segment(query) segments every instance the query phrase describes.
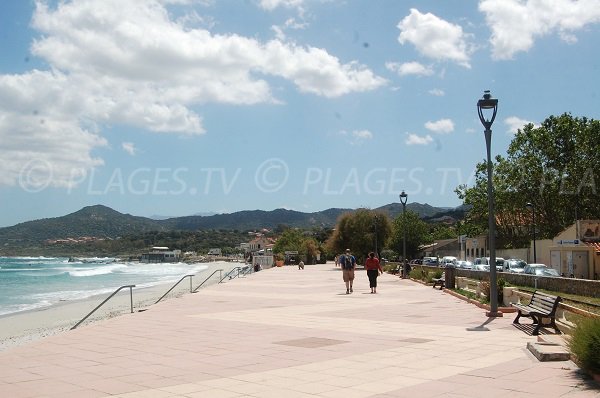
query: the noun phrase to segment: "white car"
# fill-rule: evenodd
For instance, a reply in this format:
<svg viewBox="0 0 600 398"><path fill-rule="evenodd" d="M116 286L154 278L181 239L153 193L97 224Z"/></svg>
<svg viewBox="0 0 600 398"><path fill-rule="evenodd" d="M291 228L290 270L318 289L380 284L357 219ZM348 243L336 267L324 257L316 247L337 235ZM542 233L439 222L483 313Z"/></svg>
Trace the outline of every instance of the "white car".
<svg viewBox="0 0 600 398"><path fill-rule="evenodd" d="M525 268L523 273L526 274L539 276L543 276L560 277L559 273L555 269L551 268L544 264L528 264Z"/></svg>
<svg viewBox="0 0 600 398"><path fill-rule="evenodd" d="M456 265L456 263L458 260L456 257L452 256L444 256L441 261L440 266L443 267L452 267Z"/></svg>
<svg viewBox="0 0 600 398"><path fill-rule="evenodd" d="M504 260L504 266L503 268L504 272L515 273L523 273L525 268L527 264L525 261L518 259L506 259L508 260Z"/></svg>
<svg viewBox="0 0 600 398"><path fill-rule="evenodd" d="M473 268L473 264L471 261L459 260L456 263L456 268L467 269L471 269Z"/></svg>

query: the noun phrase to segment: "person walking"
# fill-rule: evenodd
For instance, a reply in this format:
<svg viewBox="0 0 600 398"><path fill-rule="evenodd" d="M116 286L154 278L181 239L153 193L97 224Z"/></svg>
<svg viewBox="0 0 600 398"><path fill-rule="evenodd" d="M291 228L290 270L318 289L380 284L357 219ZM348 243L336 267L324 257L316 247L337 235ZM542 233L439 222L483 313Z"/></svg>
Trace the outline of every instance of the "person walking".
<svg viewBox="0 0 600 398"><path fill-rule="evenodd" d="M370 252L365 262L365 269L367 270L367 274L372 294L376 293L377 283L377 278L381 272L383 275L383 270L380 264L379 259L375 256L374 252Z"/></svg>
<svg viewBox="0 0 600 398"><path fill-rule="evenodd" d="M354 273L356 265L356 259L351 253L350 249L346 249L345 254L341 255L339 259L339 262L342 268L343 275L343 279L345 283L346 287L346 294L349 294L353 292L353 282L355 274Z"/></svg>

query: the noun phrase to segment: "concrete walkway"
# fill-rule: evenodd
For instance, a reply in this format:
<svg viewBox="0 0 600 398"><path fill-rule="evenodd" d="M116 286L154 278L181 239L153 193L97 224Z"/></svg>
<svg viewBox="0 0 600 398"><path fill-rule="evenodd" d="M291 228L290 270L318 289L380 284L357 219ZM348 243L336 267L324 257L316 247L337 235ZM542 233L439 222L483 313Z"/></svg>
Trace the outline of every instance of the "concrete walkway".
<svg viewBox="0 0 600 398"><path fill-rule="evenodd" d="M599 397L598 385L586 379L572 362L539 362L526 350L526 343L536 339L512 326L513 315L491 320L485 317L485 311L441 291L387 274L379 278L378 294L370 294L366 272L358 270L353 294L346 295L340 271L331 264L305 267L302 271L294 267L276 268L202 289L197 293L159 303L144 312L126 315L89 325L0 353L0 397L163 397L272 397L276 398L317 397L363 398L368 397Z"/></svg>

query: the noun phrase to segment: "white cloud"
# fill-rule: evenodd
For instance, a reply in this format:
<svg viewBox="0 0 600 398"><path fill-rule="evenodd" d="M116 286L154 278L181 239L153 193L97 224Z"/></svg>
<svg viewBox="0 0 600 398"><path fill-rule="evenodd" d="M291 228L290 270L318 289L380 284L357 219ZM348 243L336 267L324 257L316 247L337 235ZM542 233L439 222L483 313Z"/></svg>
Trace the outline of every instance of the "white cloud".
<svg viewBox="0 0 600 398"><path fill-rule="evenodd" d="M297 22L294 18L290 18L282 25L275 25L271 26L271 30L275 31L275 36L278 40L282 41L286 41L286 37L285 30L301 30L305 29L309 25L305 22Z"/></svg>
<svg viewBox="0 0 600 398"><path fill-rule="evenodd" d="M445 92L443 90L439 89L432 89L427 92L430 94L436 96L445 96Z"/></svg>
<svg viewBox="0 0 600 398"><path fill-rule="evenodd" d="M479 5L479 10L485 14L487 23L492 31L490 40L492 47L492 56L496 59L512 59L515 53L529 50L533 45L536 38L545 36L557 32L560 38L568 43L576 42L576 38L573 32L581 29L587 25L600 22L600 0L482 0Z"/></svg>
<svg viewBox="0 0 600 398"><path fill-rule="evenodd" d="M47 186L60 187L71 187L92 168L103 165L103 161L90 153L96 148L107 146L107 141L98 135L94 124L87 123L78 117L81 109L89 99L75 86L70 85L68 78L60 73L36 71L20 75L0 75L0 150L2 157L0 164L0 185L11 185L19 184L26 190Z"/></svg>
<svg viewBox="0 0 600 398"><path fill-rule="evenodd" d="M410 14L403 19L397 26L401 32L398 39L401 44L409 43L413 44L422 55L437 60L449 60L465 67L470 68L469 60L472 50L467 41L468 35L464 33L461 26L450 23L430 13L422 14L416 9L411 9Z"/></svg>
<svg viewBox="0 0 600 398"><path fill-rule="evenodd" d="M301 8L305 1L306 0L260 0L259 4L263 9L271 11L279 7L294 8Z"/></svg>
<svg viewBox="0 0 600 398"><path fill-rule="evenodd" d="M102 164L102 160L92 155L92 151L107 144L100 134L100 126L121 125L132 126L156 132L184 135L199 135L205 132L202 118L192 107L210 103L221 103L245 105L280 102L273 95L267 78L282 78L293 82L299 91L326 97L337 97L348 93L372 90L387 84L385 80L357 62L344 63L323 49L293 45L274 40L265 43L234 34L213 34L207 30L183 26L185 18L175 21L171 19L166 4L191 2L183 0L80 0L76 2L59 2L54 8L43 2L37 2L31 25L37 32L37 38L31 45L31 52L49 66L49 71L33 71L19 75L0 75L0 139L4 162L0 163L0 184L16 184L20 171L32 156L47 162L53 167L53 186L72 186L71 170L78 170L77 175Z"/></svg>
<svg viewBox="0 0 600 398"><path fill-rule="evenodd" d="M441 119L435 122L429 121L425 123L425 128L433 132L441 134L446 134L454 131L454 122L450 119Z"/></svg>
<svg viewBox="0 0 600 398"><path fill-rule="evenodd" d="M122 149L130 155L134 156L137 152L137 148L136 148L134 143L130 142L122 142Z"/></svg>
<svg viewBox="0 0 600 398"><path fill-rule="evenodd" d="M406 145L427 145L433 142L433 139L429 134L424 136L420 136L416 134L411 133L407 133Z"/></svg>
<svg viewBox="0 0 600 398"><path fill-rule="evenodd" d="M373 138L373 133L368 130L364 129L365 130L354 130L351 132L344 130L339 131L338 134L346 139L349 143L353 145L357 145L362 144L365 140L369 140Z"/></svg>
<svg viewBox="0 0 600 398"><path fill-rule="evenodd" d="M522 129L525 125L530 124L534 124L535 126L535 123L519 118L515 116L512 116L505 119L504 122L509 128L509 132L512 134L516 134L518 129Z"/></svg>
<svg viewBox="0 0 600 398"><path fill-rule="evenodd" d="M387 69L396 72L401 76L408 75L414 75L429 76L433 74L434 72L432 68L421 64L417 62L399 63L387 62L385 65Z"/></svg>
<svg viewBox="0 0 600 398"><path fill-rule="evenodd" d="M371 139L373 138L373 134L370 131L366 130L356 130L352 132L352 136L356 139L364 140L365 139Z"/></svg>

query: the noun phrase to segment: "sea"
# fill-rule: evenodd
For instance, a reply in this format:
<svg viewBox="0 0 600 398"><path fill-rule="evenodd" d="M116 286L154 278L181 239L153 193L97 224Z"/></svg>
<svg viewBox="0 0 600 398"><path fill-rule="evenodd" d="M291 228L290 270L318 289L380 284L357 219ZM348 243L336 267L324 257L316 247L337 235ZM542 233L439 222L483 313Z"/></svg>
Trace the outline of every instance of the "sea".
<svg viewBox="0 0 600 398"><path fill-rule="evenodd" d="M186 275L199 273L209 268L206 263L191 264L183 263L153 263L125 262L112 258L95 258L71 259L64 257L0 257L0 316L19 312L47 307L65 301L84 299L95 295L108 294L125 285L137 285L135 289L176 282Z"/></svg>

